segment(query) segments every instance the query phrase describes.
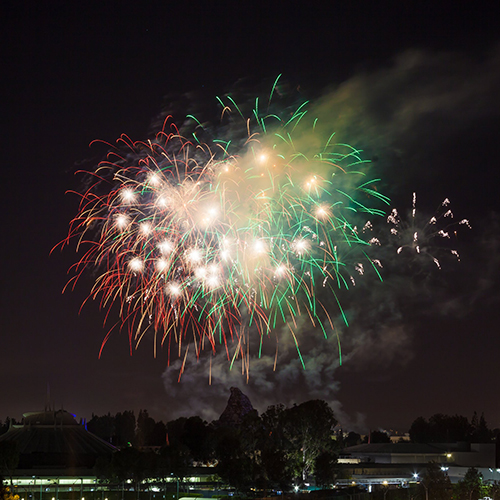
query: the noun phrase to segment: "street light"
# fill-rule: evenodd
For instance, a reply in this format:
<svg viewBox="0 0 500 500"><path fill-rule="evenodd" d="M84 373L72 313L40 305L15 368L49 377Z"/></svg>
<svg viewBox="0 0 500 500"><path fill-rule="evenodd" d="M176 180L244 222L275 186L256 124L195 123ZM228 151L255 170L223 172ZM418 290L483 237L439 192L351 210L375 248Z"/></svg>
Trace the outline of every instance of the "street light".
<svg viewBox="0 0 500 500"><path fill-rule="evenodd" d="M176 477L176 500L180 499L179 498L179 479L177 475ZM173 473L171 473L171 476L173 476Z"/></svg>

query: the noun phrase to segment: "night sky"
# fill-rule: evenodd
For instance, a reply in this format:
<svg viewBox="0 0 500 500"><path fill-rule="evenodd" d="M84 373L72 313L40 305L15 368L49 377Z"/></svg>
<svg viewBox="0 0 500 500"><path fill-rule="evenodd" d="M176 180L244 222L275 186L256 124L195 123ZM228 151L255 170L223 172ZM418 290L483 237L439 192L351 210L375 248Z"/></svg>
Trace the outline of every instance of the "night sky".
<svg viewBox="0 0 500 500"><path fill-rule="evenodd" d="M490 427L500 427L499 381L500 233L498 136L500 129L500 48L497 16L492 2L471 2L461 6L445 2L391 3L298 1L164 2L8 2L2 6L2 181L3 229L2 261L0 417L20 418L23 412L43 409L50 386L50 402L81 417L143 408L162 421L196 413L211 421L223 411L231 386L239 386L259 411L275 403L293 404L314 398L327 399L346 428L362 431L372 428L407 430L414 418L439 413L467 415L483 412ZM160 112L192 99L198 109L236 86L250 94L266 96L278 73L298 99L312 99L311 110L343 140L365 150L394 205L403 215L411 209L412 193L417 192L417 209L430 216L447 196L457 219L468 217L473 230L461 229L456 245L461 261L443 256L441 271L425 262L393 264L383 285L364 286L343 300L352 325L341 329L344 363L339 367L336 347L304 323L302 337L306 371L302 370L292 343L283 336L283 353L275 373L268 366L274 350L250 367L250 384L220 356L209 387L206 360L190 365L178 384L179 362L175 359L168 370L165 351L153 358L152 343L146 342L130 356L127 334L114 333L98 360L100 345L107 331L96 302L79 309L89 290L92 276L85 277L75 291L61 294L76 256L73 248L49 251L66 236L69 222L76 214L78 199L64 192L81 189L75 170L98 161L106 150L87 147L94 138L112 142L123 132L136 140L145 139ZM399 257L387 252L386 258L391 262Z"/></svg>

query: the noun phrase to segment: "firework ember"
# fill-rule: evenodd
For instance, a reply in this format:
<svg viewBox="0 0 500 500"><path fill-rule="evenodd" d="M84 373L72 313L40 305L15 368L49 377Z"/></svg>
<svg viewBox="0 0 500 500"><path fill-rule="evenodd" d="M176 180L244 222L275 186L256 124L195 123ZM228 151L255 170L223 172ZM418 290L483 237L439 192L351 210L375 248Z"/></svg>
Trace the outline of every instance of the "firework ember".
<svg viewBox="0 0 500 500"><path fill-rule="evenodd" d="M387 222L391 225L390 233L393 241L397 247L397 255L406 252L412 252L432 260L437 267L441 270L441 263L435 255L444 251L444 247L434 242L438 239L451 240L451 237L456 235L456 230L458 226L464 226L470 229L470 224L468 219L455 220L453 212L450 208L450 200L447 198L443 201L433 216L427 219L422 217L417 213L416 204L416 193L413 193L412 208L411 215L408 222L401 219L396 209L393 209L387 218ZM460 260L459 252L455 249L448 249L448 253L452 255L458 260Z"/></svg>

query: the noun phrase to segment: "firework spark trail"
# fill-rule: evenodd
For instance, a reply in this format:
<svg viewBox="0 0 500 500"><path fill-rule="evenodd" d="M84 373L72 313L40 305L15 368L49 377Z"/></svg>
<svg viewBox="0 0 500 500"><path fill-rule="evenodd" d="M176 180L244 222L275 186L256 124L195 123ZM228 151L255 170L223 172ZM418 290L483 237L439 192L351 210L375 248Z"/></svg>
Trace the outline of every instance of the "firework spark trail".
<svg viewBox="0 0 500 500"><path fill-rule="evenodd" d="M375 179L368 178L361 152L345 144L333 144L333 134L316 152L298 151L297 146L304 130L313 134L317 121L306 126L307 102L302 104L287 121L268 111L262 112L257 99L249 119L245 120L246 138L200 140L205 130L193 116L188 117L197 124L190 138L180 132L168 116L155 138L144 142L134 142L123 134L105 159L90 175L93 181L81 198L79 211L62 246L77 238L77 250L84 249L83 257L71 268L74 276L68 284L73 286L86 268L96 268L100 271L89 298L99 298L101 307L107 309L118 303L121 324L127 327L132 350L149 331L171 350L176 345L178 359L184 358L191 342L198 357L207 344L213 352L220 343L231 359L228 342L236 343L236 354L243 359L248 356L248 335L253 328L263 338L279 324L287 324L295 340L296 316L304 315L326 335L325 324L332 326L331 312L321 302L316 293L318 288L329 290L342 312L337 295L338 288L350 288L354 273L361 275L378 264L370 259L367 252L371 245L358 231L352 220L359 216L384 216L385 212L371 205L388 204L388 199L376 190ZM223 121L245 118L232 98L220 99Z"/></svg>
<svg viewBox="0 0 500 500"><path fill-rule="evenodd" d="M397 254L400 254L407 250L431 259L438 268L441 269L441 264L435 254L444 250L443 246L434 243L435 240L440 239L450 240L452 235L456 235L456 228L461 225L470 229L471 227L468 219L454 220L454 215L449 206L451 201L447 198L441 203L434 215L427 219L418 216L416 205L416 193L413 192L411 216L408 221L401 220L397 209L392 209L391 213L388 215L387 220L391 227L390 231L393 241L397 247ZM452 255L460 262L460 257L457 249L448 249L446 252Z"/></svg>

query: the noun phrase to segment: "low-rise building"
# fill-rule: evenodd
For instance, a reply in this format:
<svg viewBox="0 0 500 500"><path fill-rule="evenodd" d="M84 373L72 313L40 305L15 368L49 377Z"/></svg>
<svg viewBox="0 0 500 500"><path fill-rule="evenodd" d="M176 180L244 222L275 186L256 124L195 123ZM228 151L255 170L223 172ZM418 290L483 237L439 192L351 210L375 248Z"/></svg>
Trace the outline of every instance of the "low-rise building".
<svg viewBox="0 0 500 500"><path fill-rule="evenodd" d="M500 472L497 472L496 455L496 445L492 443L435 443L431 444L409 443L379 443L375 444L363 444L346 448L341 453L338 461L347 479L339 481L340 484L363 484L369 486L375 484L398 484L404 486L412 482L417 482L429 462L435 462L441 465L442 469L447 472L452 482L458 482L464 475L468 468L475 467L482 473L485 480L500 480Z"/></svg>

